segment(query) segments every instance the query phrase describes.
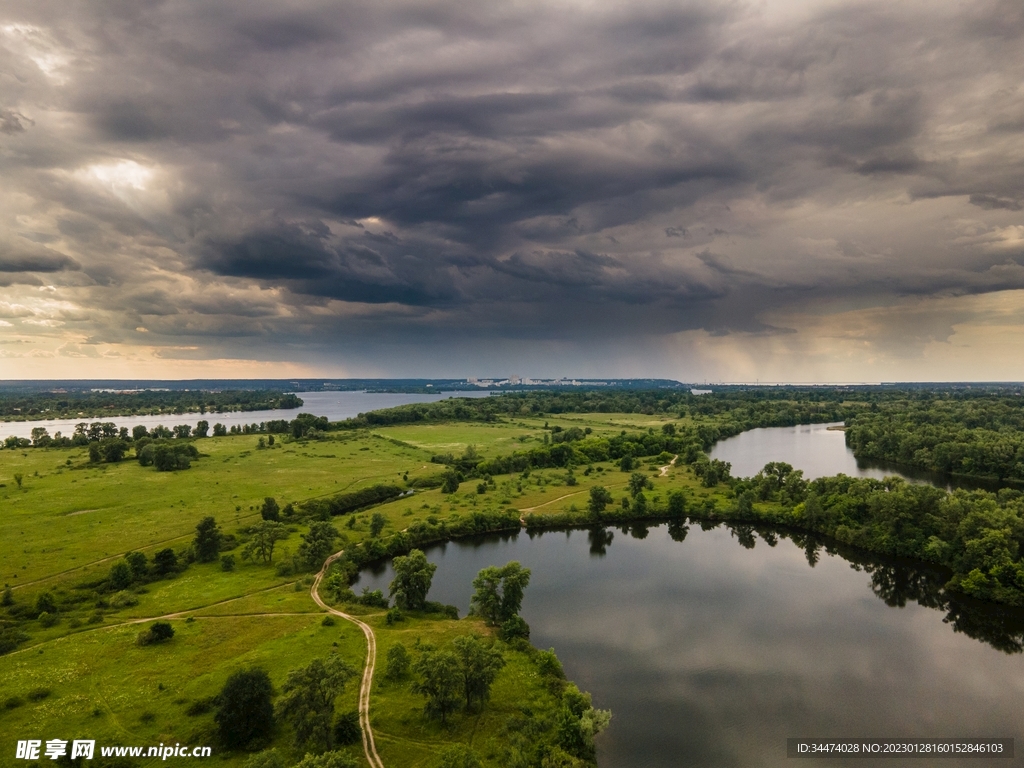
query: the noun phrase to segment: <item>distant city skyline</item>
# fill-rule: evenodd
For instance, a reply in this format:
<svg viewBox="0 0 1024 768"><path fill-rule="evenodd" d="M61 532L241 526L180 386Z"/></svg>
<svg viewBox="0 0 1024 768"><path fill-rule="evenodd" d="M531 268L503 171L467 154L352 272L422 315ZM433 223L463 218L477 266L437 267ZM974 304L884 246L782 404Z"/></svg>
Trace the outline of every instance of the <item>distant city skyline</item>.
<svg viewBox="0 0 1024 768"><path fill-rule="evenodd" d="M475 377L482 371L516 371L534 378L667 378L685 382L1020 381L1024 376L1024 5L1019 1L830 0L457 3L451 0L325 3L317 1L111 4L9 0L0 17L0 379L68 378Z"/></svg>

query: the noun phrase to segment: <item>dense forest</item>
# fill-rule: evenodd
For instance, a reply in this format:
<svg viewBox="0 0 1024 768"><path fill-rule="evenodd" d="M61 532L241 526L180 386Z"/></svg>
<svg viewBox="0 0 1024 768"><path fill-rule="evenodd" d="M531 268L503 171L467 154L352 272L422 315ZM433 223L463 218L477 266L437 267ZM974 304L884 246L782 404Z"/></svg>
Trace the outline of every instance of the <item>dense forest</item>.
<svg viewBox="0 0 1024 768"><path fill-rule="evenodd" d="M279 409L294 409L302 406L303 402L297 395L270 391L228 390L220 391L168 391L138 390L140 391L49 392L6 394L0 398L0 419L7 421L19 421L45 419L89 418L118 416L199 413L242 412Z"/></svg>
<svg viewBox="0 0 1024 768"><path fill-rule="evenodd" d="M938 472L1024 484L1024 397L984 395L970 397L951 397L938 394L927 397L882 403L847 420L846 440L858 458L883 461Z"/></svg>
<svg viewBox="0 0 1024 768"><path fill-rule="evenodd" d="M711 442L752 428L841 421L866 407L858 402L846 402L851 393L831 389L763 388L712 395L695 395L685 391L588 390L571 392L546 391L508 394L481 399L452 399L429 403L412 404L364 414L336 423L336 428L349 429L411 423L465 420L486 421L520 416L555 415L571 413L636 413L684 417L690 416L718 430Z"/></svg>

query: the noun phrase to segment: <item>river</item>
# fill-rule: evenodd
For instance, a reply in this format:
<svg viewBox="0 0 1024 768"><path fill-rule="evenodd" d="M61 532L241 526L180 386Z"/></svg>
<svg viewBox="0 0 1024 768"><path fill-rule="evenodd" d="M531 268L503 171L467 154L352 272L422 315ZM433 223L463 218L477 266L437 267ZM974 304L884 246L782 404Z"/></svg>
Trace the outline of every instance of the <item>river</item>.
<svg viewBox="0 0 1024 768"><path fill-rule="evenodd" d="M29 438L34 427L45 427L52 436L57 430L66 436L73 434L76 425L83 422L108 421L130 429L136 425L144 425L150 429L161 424L169 428L184 423L193 427L201 420L207 420L211 426L219 422L228 427L280 419L292 420L300 413L311 413L317 416L324 416L333 421L354 417L360 413L414 403L434 402L450 397L486 397L490 394L485 391L423 393L378 393L347 391L328 391L324 392L302 392L297 394L304 402L302 407L294 409L264 410L259 411L176 415L134 416L99 418L54 419L49 420L0 422L0 440L12 435Z"/></svg>
<svg viewBox="0 0 1024 768"><path fill-rule="evenodd" d="M785 749L787 737L1020 737L1024 710L1024 657L997 649L1020 643L1024 621L1021 614L983 605L957 603L942 593L943 574L850 553L845 557L798 545L769 531L720 526L708 531L693 523L688 530L665 525L606 531L603 536L588 530L474 539L427 549L428 559L438 564L429 598L469 610L472 577L483 567L518 560L533 571L522 609L536 647L554 647L570 678L593 694L595 706L613 710L612 726L597 739L600 768L638 768L791 766ZM388 564L363 573L355 588L387 589L393 574ZM1023 765L1020 757L1011 761L941 760L941 766ZM856 760L857 766L902 764L894 761ZM832 765L836 762L809 759L799 765Z"/></svg>

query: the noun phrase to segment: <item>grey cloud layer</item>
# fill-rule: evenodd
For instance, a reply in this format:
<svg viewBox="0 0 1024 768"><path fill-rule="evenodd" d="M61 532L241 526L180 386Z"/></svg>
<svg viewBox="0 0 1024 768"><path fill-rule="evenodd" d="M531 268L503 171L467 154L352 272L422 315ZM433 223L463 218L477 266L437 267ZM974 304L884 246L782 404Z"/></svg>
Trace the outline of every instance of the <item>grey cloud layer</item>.
<svg viewBox="0 0 1024 768"><path fill-rule="evenodd" d="M852 1L780 8L739 2L610 4L320 3L8 3L0 19L0 168L11 204L1 220L0 274L56 284L80 305L106 312L93 336L124 339L144 325L150 337L224 339L220 356L241 333L259 334L269 344L322 346L347 334L396 343L454 336L585 342L596 335L665 334L699 327L716 334L786 332L764 318L799 303L869 304L896 296L990 292L1024 287L1024 235L1012 235L1024 203L1024 7L1015 1L890 3ZM132 162L122 177L82 176L82 168ZM153 169L152 179L131 182L131 168ZM872 212L867 222L850 215L862 201ZM260 299L236 297L254 287Z"/></svg>

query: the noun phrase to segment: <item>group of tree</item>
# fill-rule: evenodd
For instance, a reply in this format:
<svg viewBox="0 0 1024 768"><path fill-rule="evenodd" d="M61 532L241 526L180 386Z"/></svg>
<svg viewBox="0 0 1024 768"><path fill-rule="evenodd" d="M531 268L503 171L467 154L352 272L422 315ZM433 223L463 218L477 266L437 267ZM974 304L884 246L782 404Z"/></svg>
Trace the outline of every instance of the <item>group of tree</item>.
<svg viewBox="0 0 1024 768"><path fill-rule="evenodd" d="M180 391L144 391L127 392L60 392L4 393L0 398L0 418L6 421L42 419L66 419L81 416L118 416L250 411L299 408L304 402L294 394L260 390Z"/></svg>
<svg viewBox="0 0 1024 768"><path fill-rule="evenodd" d="M402 495L404 491L395 485L387 484L377 484L369 487L334 495L327 498L309 500L302 504L302 511L311 516L325 519L330 516L336 516L356 511L366 507L386 502Z"/></svg>
<svg viewBox="0 0 1024 768"><path fill-rule="evenodd" d="M519 614L525 590L529 583L531 572L516 561L512 561L501 567L490 566L481 570L473 582L474 593L471 599L471 611L483 617L488 625L498 627L500 637L507 642L516 638L529 639L529 627Z"/></svg>
<svg viewBox="0 0 1024 768"><path fill-rule="evenodd" d="M133 551L129 552L121 559L114 562L108 574L107 583L111 591L118 592L175 574L180 570L182 563L177 553L172 548L164 548L154 553L151 562L143 552Z"/></svg>
<svg viewBox="0 0 1024 768"><path fill-rule="evenodd" d="M478 635L461 635L440 648L425 646L411 669L417 676L412 686L413 691L425 697L424 713L427 717L439 719L445 725L449 716L462 704L466 710L481 709L489 698L492 685L506 662L501 652L493 644L487 644Z"/></svg>
<svg viewBox="0 0 1024 768"><path fill-rule="evenodd" d="M856 457L956 475L983 478L1024 485L1024 399L1019 396L996 396L954 397L937 395L898 403L886 403L850 418L847 423L846 438Z"/></svg>
<svg viewBox="0 0 1024 768"><path fill-rule="evenodd" d="M333 749L359 739L358 716L355 717L355 734L352 727L353 713L345 713L337 718L335 703L351 679L356 676L356 670L335 653L313 660L307 666L289 671L275 706L273 685L266 670L259 668L243 669L231 674L216 698L217 710L214 717L221 743L229 749L255 750L265 746L273 736L276 724L281 721L292 727L296 750L308 756L297 765L351 768L356 764ZM245 765L286 767L276 750L268 750L251 759Z"/></svg>

